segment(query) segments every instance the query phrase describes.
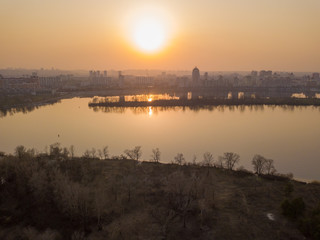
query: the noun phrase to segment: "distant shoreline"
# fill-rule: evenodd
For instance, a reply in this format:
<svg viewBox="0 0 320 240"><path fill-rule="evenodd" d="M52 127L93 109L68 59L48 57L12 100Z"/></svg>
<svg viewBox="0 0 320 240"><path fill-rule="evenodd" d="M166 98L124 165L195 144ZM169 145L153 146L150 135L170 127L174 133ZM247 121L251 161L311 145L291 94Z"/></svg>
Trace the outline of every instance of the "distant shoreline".
<svg viewBox="0 0 320 240"><path fill-rule="evenodd" d="M188 99L176 100L165 100L143 101L131 101L109 102L100 102L96 103L90 102L88 107L151 107L176 107L174 106L180 107L213 106L217 106L224 105L231 106L244 105L248 106L253 105L274 105L281 106L279 105L300 106L320 106L320 99L314 98L260 98L258 99L194 99L186 100Z"/></svg>

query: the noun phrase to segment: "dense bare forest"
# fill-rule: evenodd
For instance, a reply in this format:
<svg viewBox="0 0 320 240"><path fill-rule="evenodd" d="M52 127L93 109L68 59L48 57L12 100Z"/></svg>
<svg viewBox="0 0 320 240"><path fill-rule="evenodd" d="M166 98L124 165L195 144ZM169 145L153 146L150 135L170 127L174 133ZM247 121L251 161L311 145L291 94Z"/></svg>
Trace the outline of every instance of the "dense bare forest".
<svg viewBox="0 0 320 240"><path fill-rule="evenodd" d="M14 155L0 154L0 240L23 239L30 240L39 239L70 239L74 240L95 239L306 239L320 239L320 184L316 182L307 184L295 181L288 176L276 174L273 163L257 154L252 161L255 173L242 169L234 170L241 157L234 153L226 153L215 163L210 153L205 153L201 163L186 163L182 153L178 153L171 164L159 164L160 154L159 149L153 149L151 162L140 162L141 148L137 147L132 150L126 150L122 156L110 158L107 149L87 151L83 157L74 157L74 148L62 149L59 144L51 145L47 153L36 153L31 149L27 150L22 146L17 147Z"/></svg>

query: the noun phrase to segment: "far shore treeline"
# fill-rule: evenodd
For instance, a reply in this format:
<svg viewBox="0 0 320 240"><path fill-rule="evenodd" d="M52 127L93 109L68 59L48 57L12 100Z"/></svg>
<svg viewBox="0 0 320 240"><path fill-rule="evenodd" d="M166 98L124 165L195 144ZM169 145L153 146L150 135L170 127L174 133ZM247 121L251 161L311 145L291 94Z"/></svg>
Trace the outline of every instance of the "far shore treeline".
<svg viewBox="0 0 320 240"><path fill-rule="evenodd" d="M218 106L233 106L244 105L248 106L257 105L270 105L281 106L285 105L292 106L320 106L320 99L316 98L274 98L255 98L233 99L205 99L207 98L199 99L183 99L175 100L177 99L167 100L155 100L150 102L148 101L129 101L109 102L105 101L97 102L90 102L88 107L95 107L99 106L110 107L146 107L150 106L157 107L185 107Z"/></svg>

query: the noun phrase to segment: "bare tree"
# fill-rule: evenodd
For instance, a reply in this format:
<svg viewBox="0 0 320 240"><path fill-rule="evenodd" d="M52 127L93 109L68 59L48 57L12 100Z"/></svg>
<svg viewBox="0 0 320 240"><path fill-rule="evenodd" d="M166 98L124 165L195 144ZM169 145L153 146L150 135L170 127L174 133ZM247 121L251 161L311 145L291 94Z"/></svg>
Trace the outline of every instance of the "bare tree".
<svg viewBox="0 0 320 240"><path fill-rule="evenodd" d="M91 158L93 159L97 157L96 153L97 153L96 149L94 148L90 149L92 150L86 150L82 156L86 158Z"/></svg>
<svg viewBox="0 0 320 240"><path fill-rule="evenodd" d="M97 179L100 181L97 181L97 186L94 191L94 211L96 215L97 219L98 230L101 230L102 228L102 219L103 211L106 206L106 202L108 198L107 199L106 192L106 188L105 184L104 179Z"/></svg>
<svg viewBox="0 0 320 240"><path fill-rule="evenodd" d="M56 142L56 143L50 145L50 156L54 157L58 157L61 156L62 152L63 149L60 147L60 143Z"/></svg>
<svg viewBox="0 0 320 240"><path fill-rule="evenodd" d="M212 166L213 164L214 159L212 154L210 152L206 152L205 154L204 152L203 159L203 165L206 166Z"/></svg>
<svg viewBox="0 0 320 240"><path fill-rule="evenodd" d="M240 159L240 156L236 153L231 152L227 152L223 154L224 155L220 157L221 162L224 166L226 168L229 170L233 170L234 166L239 163Z"/></svg>
<svg viewBox="0 0 320 240"><path fill-rule="evenodd" d="M252 163L254 170L257 174L261 174L265 172L266 166L266 158L260 155L257 154L253 157L252 162Z"/></svg>
<svg viewBox="0 0 320 240"><path fill-rule="evenodd" d="M84 232L80 231L77 231L73 232L73 233L71 237L71 240L86 240L86 237Z"/></svg>
<svg viewBox="0 0 320 240"><path fill-rule="evenodd" d="M265 170L267 174L269 174L273 175L276 171L275 167L274 166L274 160L272 159L266 159L265 166Z"/></svg>
<svg viewBox="0 0 320 240"><path fill-rule="evenodd" d="M152 149L152 151L151 160L157 163L160 161L160 157L161 153L159 149L160 148L155 148L157 149Z"/></svg>
<svg viewBox="0 0 320 240"><path fill-rule="evenodd" d="M47 144L46 147L45 145L43 152L44 150L44 154L49 155L49 152Z"/></svg>
<svg viewBox="0 0 320 240"><path fill-rule="evenodd" d="M83 225L86 230L91 208L92 208L90 198L91 195L90 188L82 186L82 185L76 182L71 181L65 176L61 173L57 171L55 178L55 184L56 198L57 204L61 209L61 211L65 212L71 219L80 221Z"/></svg>
<svg viewBox="0 0 320 240"><path fill-rule="evenodd" d="M138 161L141 158L142 154L141 146L137 146L132 150L125 150L124 152L130 159Z"/></svg>
<svg viewBox="0 0 320 240"><path fill-rule="evenodd" d="M223 168L224 160L222 156L219 156L218 159L215 164L216 167Z"/></svg>
<svg viewBox="0 0 320 240"><path fill-rule="evenodd" d="M68 157L70 154L69 150L67 149L69 148L64 147L63 150L62 154L64 158L68 158Z"/></svg>
<svg viewBox="0 0 320 240"><path fill-rule="evenodd" d="M27 154L31 157L35 157L37 154L37 150L34 148L29 149L27 150Z"/></svg>
<svg viewBox="0 0 320 240"><path fill-rule="evenodd" d="M124 177L122 182L125 189L126 189L127 193L127 201L130 202L132 197L132 194L135 193L134 188L136 187L137 183L137 177L131 174L129 174Z"/></svg>
<svg viewBox="0 0 320 240"><path fill-rule="evenodd" d="M101 149L98 149L98 153L99 159L103 159L103 153Z"/></svg>
<svg viewBox="0 0 320 240"><path fill-rule="evenodd" d="M73 159L74 158L75 150L74 145L71 145L69 149L71 159L72 158Z"/></svg>
<svg viewBox="0 0 320 240"><path fill-rule="evenodd" d="M103 148L103 153L105 161L109 156L109 151L108 146L106 146Z"/></svg>
<svg viewBox="0 0 320 240"><path fill-rule="evenodd" d="M43 232L42 233L37 231L37 230L31 227L28 227L23 229L23 239L29 240L40 239L38 240L43 239L50 240L59 239L61 238L60 234L56 231L50 230L52 229L47 229Z"/></svg>
<svg viewBox="0 0 320 240"><path fill-rule="evenodd" d="M186 228L186 222L189 215L194 205L195 198L192 189L192 185L190 179L181 172L175 172L170 175L167 187L167 199L168 203L167 208L175 212L176 216L180 217L183 222L183 227Z"/></svg>
<svg viewBox="0 0 320 240"><path fill-rule="evenodd" d="M26 148L24 146L20 145L16 147L15 150L15 154L19 159L20 157L20 159L24 157L26 153Z"/></svg>
<svg viewBox="0 0 320 240"><path fill-rule="evenodd" d="M193 166L194 165L197 165L197 156L194 154L192 161Z"/></svg>
<svg viewBox="0 0 320 240"><path fill-rule="evenodd" d="M182 153L178 153L174 158L174 163L178 164L179 165L183 165L185 163L185 159Z"/></svg>
<svg viewBox="0 0 320 240"><path fill-rule="evenodd" d="M86 150L83 155L83 157L88 158L90 158L90 151L88 150Z"/></svg>
<svg viewBox="0 0 320 240"><path fill-rule="evenodd" d="M92 158L96 158L96 149L94 148L92 148L90 152L91 159Z"/></svg>
<svg viewBox="0 0 320 240"><path fill-rule="evenodd" d="M169 207L162 207L152 208L150 212L150 214L154 221L159 225L161 230L161 235L164 237L161 239L167 239L167 236L170 228L178 216L178 214L173 210Z"/></svg>

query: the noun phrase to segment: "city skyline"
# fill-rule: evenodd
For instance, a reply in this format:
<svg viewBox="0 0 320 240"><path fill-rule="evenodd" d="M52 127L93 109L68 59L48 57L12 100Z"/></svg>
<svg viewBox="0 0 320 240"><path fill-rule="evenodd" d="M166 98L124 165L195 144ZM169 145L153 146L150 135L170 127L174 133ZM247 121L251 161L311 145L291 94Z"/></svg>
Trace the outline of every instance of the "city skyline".
<svg viewBox="0 0 320 240"><path fill-rule="evenodd" d="M315 0L301 1L296 0L270 1L259 1L247 0L239 2L234 0L226 2L201 0L194 3L177 0L173 2L139 1L132 2L122 1L115 3L111 1L45 1L33 0L26 2L20 0L12 1L5 0L1 4L0 13L0 26L2 32L0 68L29 68L88 69L159 69L176 71L191 69L196 65L206 71L250 71L254 69L270 69L274 71L319 72L320 60L320 34L318 30L320 23L320 2ZM147 31L154 29L159 29L146 36ZM155 40L148 35L155 35ZM150 24L144 24L151 19Z"/></svg>

